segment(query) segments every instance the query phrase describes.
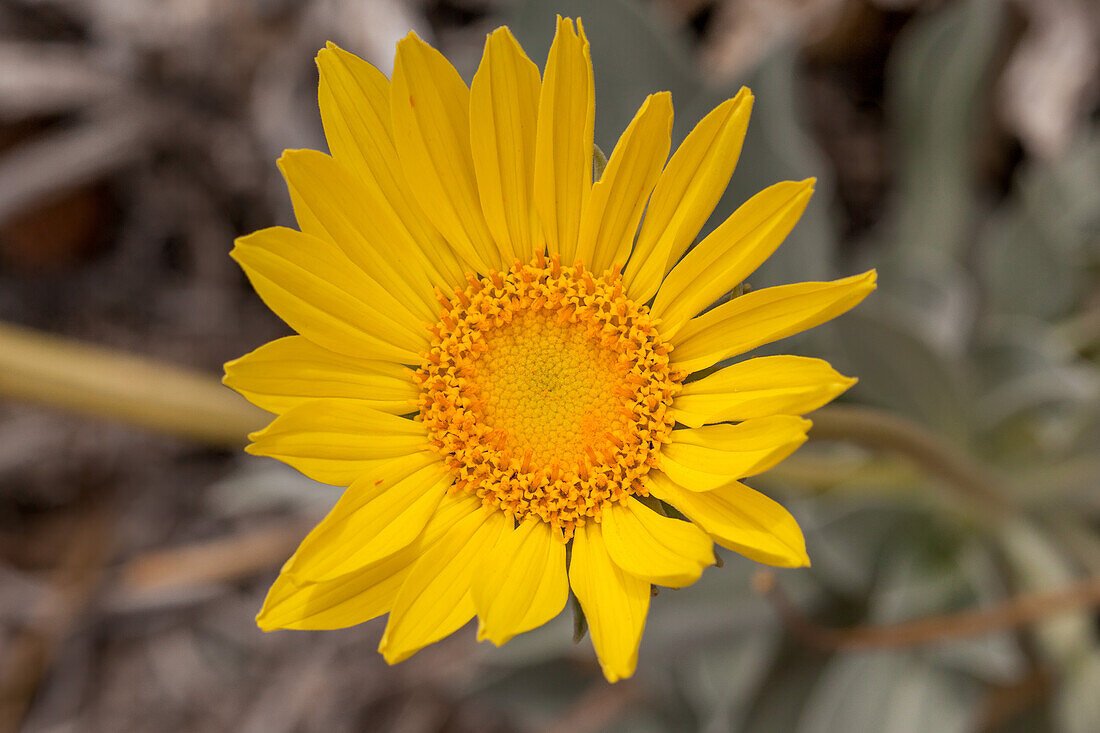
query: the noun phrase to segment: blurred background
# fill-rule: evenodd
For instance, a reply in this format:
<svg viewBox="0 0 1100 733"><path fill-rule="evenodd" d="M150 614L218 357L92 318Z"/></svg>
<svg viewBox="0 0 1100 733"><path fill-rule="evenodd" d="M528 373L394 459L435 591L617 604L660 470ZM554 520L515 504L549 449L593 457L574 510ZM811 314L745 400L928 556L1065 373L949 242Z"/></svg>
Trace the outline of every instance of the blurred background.
<svg viewBox="0 0 1100 733"><path fill-rule="evenodd" d="M1081 0L0 0L0 365L0 627L0 730L68 731L774 731L782 733L1100 731L1100 102L1100 4ZM817 194L789 241L750 281L754 288L880 268L880 290L855 312L774 350L820 356L861 380L836 412L823 412L810 444L752 485L785 502L805 528L813 569L760 575L755 564L730 553L694 587L659 593L652 606L635 679L604 684L588 641L573 645L570 614L499 649L476 644L469 628L390 669L375 652L383 620L341 632L258 632L252 620L275 571L339 492L239 450L251 420L218 384L222 363L285 333L226 255L236 234L291 220L289 201L273 162L283 148L324 148L316 102L315 51L330 39L390 72L395 43L412 29L441 49L469 80L488 30L507 23L541 68L557 13L582 16L592 44L597 100L596 141L608 152L647 92L669 89L677 109L675 143L714 105L748 84L757 101L739 168L708 230L757 190L779 180L818 177ZM166 418L126 407L126 393L170 406ZM74 345L69 339L143 358L140 362ZM109 387L103 396L81 386L82 375Z"/></svg>

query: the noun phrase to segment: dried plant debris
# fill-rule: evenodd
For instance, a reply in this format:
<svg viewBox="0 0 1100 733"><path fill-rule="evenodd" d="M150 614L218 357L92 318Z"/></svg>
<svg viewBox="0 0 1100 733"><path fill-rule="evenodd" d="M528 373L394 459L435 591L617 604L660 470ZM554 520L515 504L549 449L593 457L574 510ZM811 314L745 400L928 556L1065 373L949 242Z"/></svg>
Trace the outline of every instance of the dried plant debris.
<svg viewBox="0 0 1100 733"><path fill-rule="evenodd" d="M670 88L677 100L676 136L745 83L758 97L751 136L769 143L745 153L718 217L774 181L816 174L818 192L801 225L754 287L832 274L832 267L897 263L863 320L805 347L862 376L850 399L880 406L949 438L958 456L1012 480L998 487L1024 518L1006 530L982 514L946 505L941 485L898 456L849 444L814 442L771 481L804 526L815 566L804 575L778 574L752 592L753 566L729 556L688 594L663 591L641 651L645 673L609 694L595 666L571 644L569 614L498 649L476 644L470 628L391 669L374 654L384 624L377 621L336 634L258 631L253 620L267 588L297 537L333 504L340 491L242 454L21 404L0 403L0 731L261 731L767 730L829 733L852 730L1041 730L1092 733L1096 718L1095 576L1100 572L1097 436L1100 432L1100 82L1100 6L1086 0L449 0L5 0L0 3L0 319L216 373L224 361L287 332L249 290L227 254L236 235L292 218L290 201L271 163L284 148L322 146L313 54L330 39L390 71L395 43L412 29L471 73L488 29L507 21L540 66L550 39L536 36L560 12L582 15L595 52L614 51L597 65L598 136L613 141L647 93ZM994 634L855 652L813 638L864 640L938 621L950 627L1027 606ZM1068 594L1077 599L1050 618L1034 603Z"/></svg>

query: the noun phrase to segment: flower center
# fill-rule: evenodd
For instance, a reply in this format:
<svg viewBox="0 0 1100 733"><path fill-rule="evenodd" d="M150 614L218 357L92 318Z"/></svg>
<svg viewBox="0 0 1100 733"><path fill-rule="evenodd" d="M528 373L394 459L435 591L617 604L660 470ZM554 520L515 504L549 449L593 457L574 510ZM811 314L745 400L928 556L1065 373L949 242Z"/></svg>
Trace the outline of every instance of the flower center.
<svg viewBox="0 0 1100 733"><path fill-rule="evenodd" d="M469 287L455 290L454 299L438 296L444 309L433 331L435 339L415 377L421 388L419 407L433 445L454 474L456 490L468 492L520 520L533 515L564 530L567 538L589 518L599 522L604 504L645 492L641 480L653 464L662 443L667 442L674 422L669 407L685 375L672 371L668 356L672 346L662 341L646 308L627 299L614 272L596 278L579 264L569 268L540 256L526 266L516 260L511 271L480 278L468 274Z"/></svg>

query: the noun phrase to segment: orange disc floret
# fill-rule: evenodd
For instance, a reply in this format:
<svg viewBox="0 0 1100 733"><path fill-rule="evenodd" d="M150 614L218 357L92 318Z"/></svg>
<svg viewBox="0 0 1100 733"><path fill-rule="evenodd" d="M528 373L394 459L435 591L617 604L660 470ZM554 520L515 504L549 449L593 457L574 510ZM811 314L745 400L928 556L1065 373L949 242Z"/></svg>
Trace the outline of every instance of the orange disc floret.
<svg viewBox="0 0 1100 733"><path fill-rule="evenodd" d="M668 342L663 341L647 308L625 298L616 270L595 276L580 264L562 266L556 257L538 257L526 266L517 259L509 272L467 277L469 284L448 297L440 292L441 320L431 327L433 341L415 378L420 388L419 409L432 443L454 475L456 490L468 492L520 520L532 515L562 529L568 537L589 518L599 522L604 504L646 493L641 480L654 463L661 445L668 442L674 421L669 407L684 378L670 366Z"/></svg>

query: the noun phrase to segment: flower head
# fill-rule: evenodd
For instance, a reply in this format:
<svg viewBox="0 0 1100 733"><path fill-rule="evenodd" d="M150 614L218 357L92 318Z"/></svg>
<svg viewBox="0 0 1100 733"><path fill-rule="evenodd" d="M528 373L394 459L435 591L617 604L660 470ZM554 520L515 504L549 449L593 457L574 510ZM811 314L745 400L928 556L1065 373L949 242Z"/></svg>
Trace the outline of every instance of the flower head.
<svg viewBox="0 0 1100 733"><path fill-rule="evenodd" d="M800 527L784 508L739 481L773 467L805 441L810 422L801 418L853 384L821 360L783 355L742 360L701 377L697 373L762 345L822 323L859 303L874 287L874 274L758 290L712 307L774 251L794 225L811 196L813 180L779 183L754 196L693 249L691 243L719 200L739 155L753 99L746 88L704 117L669 159L672 106L667 92L649 96L621 137L597 182L592 181L594 91L588 44L580 24L561 18L542 76L505 27L493 32L469 89L445 58L412 34L399 43L393 79L332 44L319 53L321 114L331 153L288 150L280 160L301 231L276 226L239 239L233 253L266 303L300 335L277 340L227 365L226 383L278 417L252 438L249 452L281 459L314 479L349 488L285 565L257 618L261 628L337 629L389 613L379 651L396 663L479 617L479 637L500 644L557 616L572 590L583 608L604 674L612 681L632 675L653 584L678 587L693 583L714 560L713 541L768 565L809 565Z"/></svg>

